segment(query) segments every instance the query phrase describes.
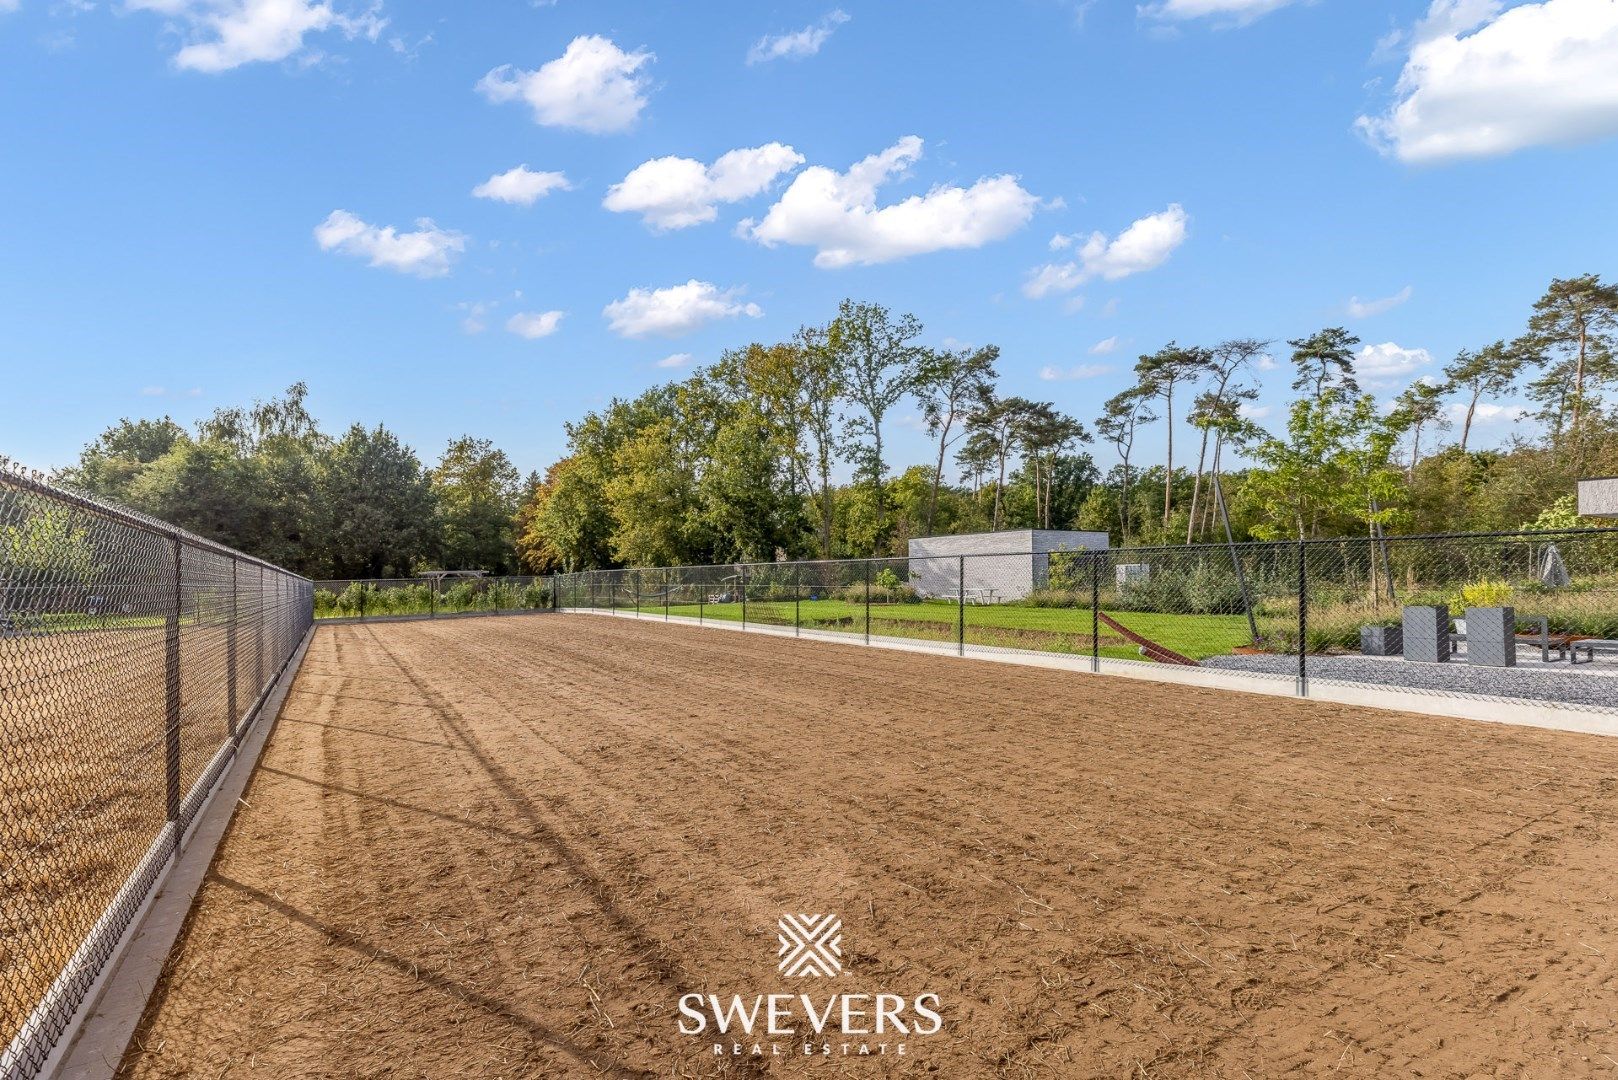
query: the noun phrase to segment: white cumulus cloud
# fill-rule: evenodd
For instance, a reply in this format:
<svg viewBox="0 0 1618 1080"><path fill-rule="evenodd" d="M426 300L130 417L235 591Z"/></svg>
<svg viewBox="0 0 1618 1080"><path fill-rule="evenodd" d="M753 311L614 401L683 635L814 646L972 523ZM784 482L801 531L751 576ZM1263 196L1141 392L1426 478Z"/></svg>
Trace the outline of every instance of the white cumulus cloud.
<svg viewBox="0 0 1618 1080"><path fill-rule="evenodd" d="M465 251L466 237L460 232L441 229L428 217L415 221L416 231L400 232L393 226L382 227L368 223L346 210L339 209L332 212L314 231L315 239L322 250L363 258L372 266L425 277L441 276L448 273L453 260Z"/></svg>
<svg viewBox="0 0 1618 1080"><path fill-rule="evenodd" d="M765 192L778 177L804 163L805 158L791 147L773 141L757 148L730 150L708 167L693 159L672 156L649 160L636 167L619 183L612 186L602 204L609 211L639 213L647 225L660 230L679 229L715 220L718 204L736 202Z"/></svg>
<svg viewBox="0 0 1618 1080"><path fill-rule="evenodd" d="M1143 5L1137 9L1143 16L1170 21L1181 21L1202 18L1216 18L1233 25L1242 25L1294 3L1298 0L1159 0L1159 2Z"/></svg>
<svg viewBox="0 0 1618 1080"><path fill-rule="evenodd" d="M1379 315L1402 305L1410 300L1413 295L1413 288L1408 285L1392 296L1370 300L1362 300L1357 296L1351 297L1347 305L1347 312L1352 318L1361 319Z"/></svg>
<svg viewBox="0 0 1618 1080"><path fill-rule="evenodd" d="M505 172L496 174L477 186L471 191L473 196L519 205L528 206L553 191L567 190L572 186L562 172L544 172L530 170L525 163Z"/></svg>
<svg viewBox="0 0 1618 1080"><path fill-rule="evenodd" d="M505 327L509 332L529 340L534 340L548 336L556 332L565 313L557 310L542 312L521 312L514 314L507 320Z"/></svg>
<svg viewBox="0 0 1618 1080"><path fill-rule="evenodd" d="M1033 270L1022 288L1026 296L1037 299L1056 292L1068 292L1096 278L1113 281L1154 269L1162 265L1187 238L1188 215L1177 202L1161 212L1136 220L1114 239L1096 231L1087 238L1075 236L1054 238L1051 245L1054 251L1077 246L1077 256L1073 261L1047 264Z"/></svg>
<svg viewBox="0 0 1618 1080"><path fill-rule="evenodd" d="M173 57L176 67L207 73L221 73L252 62L280 61L305 50L305 35L335 30L348 39L363 38L374 42L386 25L377 2L359 11L342 11L327 2L312 0L126 0L127 9L150 11L171 18L189 40Z"/></svg>
<svg viewBox="0 0 1618 1080"><path fill-rule="evenodd" d="M821 165L802 170L760 222L744 221L738 232L768 246L783 243L817 248L814 265L823 268L882 263L939 250L977 248L1010 235L1028 222L1040 202L1010 175L981 179L970 187L942 186L886 206L877 206L877 189L921 157L924 141L908 135L884 151L861 160L842 173Z"/></svg>
<svg viewBox="0 0 1618 1080"><path fill-rule="evenodd" d="M674 353L656 362L656 367L667 369L680 368L689 365L693 358L691 353Z"/></svg>
<svg viewBox="0 0 1618 1080"><path fill-rule="evenodd" d="M491 102L525 101L532 109L537 124L575 129L597 134L617 132L630 128L646 105L649 80L642 70L655 56L643 49L628 54L607 38L593 35L575 37L561 56L530 72L506 65L490 70L476 87Z"/></svg>
<svg viewBox="0 0 1618 1080"><path fill-rule="evenodd" d="M834 9L817 23L795 32L765 36L753 45L748 54L746 62L750 65L782 58L799 59L815 55L838 27L851 17L840 9Z"/></svg>
<svg viewBox="0 0 1618 1080"><path fill-rule="evenodd" d="M1408 35L1409 53L1395 88L1393 104L1381 115L1359 117L1355 126L1378 150L1409 163L1430 163L1505 154L1531 146L1585 142L1618 133L1618 0L1547 0L1507 8L1498 0L1434 0L1422 22Z"/></svg>
<svg viewBox="0 0 1618 1080"><path fill-rule="evenodd" d="M1356 361L1356 371L1370 385L1385 385L1410 381L1424 368L1433 364L1433 359L1428 350L1420 348L1405 348L1389 341L1379 344L1367 344L1362 347Z"/></svg>
<svg viewBox="0 0 1618 1080"><path fill-rule="evenodd" d="M739 300L740 289L722 289L711 283L692 279L684 284L656 289L632 288L624 298L609 303L602 311L614 333L628 338L685 336L712 322L745 315L754 318L761 317L764 311L756 304Z"/></svg>

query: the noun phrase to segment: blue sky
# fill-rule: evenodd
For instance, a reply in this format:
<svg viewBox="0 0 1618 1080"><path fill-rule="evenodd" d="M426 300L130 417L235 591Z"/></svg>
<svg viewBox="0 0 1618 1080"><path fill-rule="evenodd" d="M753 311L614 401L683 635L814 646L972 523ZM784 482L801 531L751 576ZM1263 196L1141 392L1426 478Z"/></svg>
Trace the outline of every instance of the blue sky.
<svg viewBox="0 0 1618 1080"><path fill-rule="evenodd" d="M642 3L498 0L462 5L383 0L0 0L0 322L10 403L0 452L37 467L60 466L117 417L170 413L182 422L304 381L327 428L385 421L429 460L463 431L494 438L522 469L542 468L564 451L563 421L714 359L724 347L783 337L853 295L916 313L933 343L999 343L1004 387L1091 419L1142 351L1239 335L1282 339L1343 323L1376 349L1365 363L1388 394L1465 348L1517 332L1550 277L1614 272L1618 235L1618 0L1154 0L1004 0L998 3ZM901 430L895 460L923 460L920 434ZM1291 380L1280 369L1263 375L1272 409ZM1509 409L1484 431L1509 433Z"/></svg>

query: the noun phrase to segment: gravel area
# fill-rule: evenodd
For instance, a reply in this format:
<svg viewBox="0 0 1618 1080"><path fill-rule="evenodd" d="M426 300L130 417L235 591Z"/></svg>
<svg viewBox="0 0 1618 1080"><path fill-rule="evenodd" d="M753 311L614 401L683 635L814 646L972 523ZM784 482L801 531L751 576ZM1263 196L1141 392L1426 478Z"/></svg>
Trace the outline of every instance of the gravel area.
<svg viewBox="0 0 1618 1080"><path fill-rule="evenodd" d="M1608 660L1574 666L1562 661L1545 664L1535 660L1513 668L1470 667L1461 656L1449 663L1435 664L1356 656L1310 656L1308 664L1310 678L1441 693L1473 695L1553 703L1618 711L1618 665ZM1239 655L1215 657L1204 661L1206 667L1258 674L1295 675L1297 668L1297 656Z"/></svg>

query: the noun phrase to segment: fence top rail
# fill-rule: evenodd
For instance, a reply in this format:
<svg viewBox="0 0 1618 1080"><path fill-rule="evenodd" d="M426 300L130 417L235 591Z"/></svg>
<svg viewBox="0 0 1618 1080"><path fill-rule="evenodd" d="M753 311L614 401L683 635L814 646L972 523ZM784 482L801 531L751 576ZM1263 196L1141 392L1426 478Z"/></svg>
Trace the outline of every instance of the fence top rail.
<svg viewBox="0 0 1618 1080"><path fill-rule="evenodd" d="M666 573L721 569L739 570L752 568L841 566L908 561L916 562L970 560L1001 558L1028 558L1041 555L1104 556L1162 554L1227 553L1233 549L1245 552L1295 550L1300 547L1330 547L1345 544L1373 545L1447 541L1458 542L1501 541L1527 543L1553 542L1558 539L1607 536L1618 538L1618 526L1463 533L1434 533L1375 537L1363 536L1187 545L1147 545L1097 549L1076 548L1045 552L1022 551L984 552L915 556L903 555L776 561L747 561L669 566L602 568L564 573L560 577L607 574Z"/></svg>
<svg viewBox="0 0 1618 1080"><path fill-rule="evenodd" d="M268 561L205 538L146 514L67 489L23 473L13 468L0 468L0 489L6 488L72 506L105 519L148 533L161 536L193 548L205 550L307 582L306 578Z"/></svg>

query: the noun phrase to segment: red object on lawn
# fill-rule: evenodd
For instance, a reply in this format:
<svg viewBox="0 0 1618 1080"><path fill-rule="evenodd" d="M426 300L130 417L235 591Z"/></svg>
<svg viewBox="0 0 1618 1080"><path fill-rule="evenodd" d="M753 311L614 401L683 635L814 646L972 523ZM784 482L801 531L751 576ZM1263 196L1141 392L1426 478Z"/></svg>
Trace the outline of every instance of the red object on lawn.
<svg viewBox="0 0 1618 1080"><path fill-rule="evenodd" d="M1129 641L1139 646L1146 658L1163 663L1184 666L1201 666L1198 662L1166 648L1128 629L1104 613L1098 613L1099 620Z"/></svg>

